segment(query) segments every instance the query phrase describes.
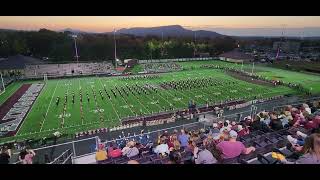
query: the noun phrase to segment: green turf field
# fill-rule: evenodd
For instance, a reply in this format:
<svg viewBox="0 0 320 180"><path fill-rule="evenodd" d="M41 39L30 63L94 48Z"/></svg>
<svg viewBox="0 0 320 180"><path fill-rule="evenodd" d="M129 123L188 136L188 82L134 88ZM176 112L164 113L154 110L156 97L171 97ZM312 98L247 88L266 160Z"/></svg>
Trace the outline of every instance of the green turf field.
<svg viewBox="0 0 320 180"><path fill-rule="evenodd" d="M21 86L21 83L13 83L8 86L6 88L5 92L2 92L4 93L0 95L0 105L2 104Z"/></svg>
<svg viewBox="0 0 320 180"><path fill-rule="evenodd" d="M223 66L238 68L251 72L252 65L244 64L242 68L240 64L228 63L220 61L199 61L195 62L178 62L184 67L184 71L159 74L159 77L152 79L125 80L120 77L95 77L49 80L46 84L23 123L15 137L3 138L0 141L4 141L16 139L40 138L44 136L50 136L55 131L59 131L65 134L72 134L76 132L104 127L113 127L121 124L121 119L138 115L143 114L149 115L154 113L166 111L171 107L175 109L186 109L190 100L194 100L199 105L203 105L208 101L211 103L219 102L231 98L238 98L249 100L259 97L270 97L278 95L296 93L293 90L283 86L269 87L250 83L236 79L226 74L222 70L214 69L206 69L200 68L201 65L208 64L215 64ZM312 87L314 92L320 92L320 77L318 76L289 71L262 66L256 66L254 72L261 75L271 78L278 78L288 82L305 83L305 87ZM172 81L178 81L190 79L194 80L203 78L212 78L219 85L194 88L183 90L165 89L160 86L161 83ZM13 92L21 86L21 83L14 83L8 87L6 92L0 96L0 103L4 102ZM147 95L143 93L139 94L133 89L134 94L128 91L128 87L145 89L148 93ZM122 97L116 89L116 87L122 92L129 92L129 94ZM80 88L83 96L82 104L80 101ZM75 102L72 104L72 94L75 93ZM56 98L60 96L60 103L56 105ZM157 89L157 92L147 87L147 85ZM64 107L65 95L67 95L67 102ZM114 96L111 90L115 90L117 98ZM137 66L137 71L141 71L141 66ZM100 95L99 90L102 90L103 100ZM107 93L111 96L111 100L107 97ZM87 101L87 93L91 101ZM36 82L38 81L29 81L24 83ZM235 84L228 84L235 81Z"/></svg>
<svg viewBox="0 0 320 180"><path fill-rule="evenodd" d="M316 75L308 74L300 72L297 72L280 69L269 67L265 65L255 65L253 71L255 73L266 77L270 79L279 80L286 82L296 83L301 84L305 87L311 90L312 93L320 93L320 76ZM196 62L179 62L183 67L184 68L190 69L195 68L200 68L201 65L211 65L209 64L224 66L232 68L243 69L243 70L248 72L252 72L252 64L245 64L244 63L243 68L241 64L231 63L220 61L198 61Z"/></svg>

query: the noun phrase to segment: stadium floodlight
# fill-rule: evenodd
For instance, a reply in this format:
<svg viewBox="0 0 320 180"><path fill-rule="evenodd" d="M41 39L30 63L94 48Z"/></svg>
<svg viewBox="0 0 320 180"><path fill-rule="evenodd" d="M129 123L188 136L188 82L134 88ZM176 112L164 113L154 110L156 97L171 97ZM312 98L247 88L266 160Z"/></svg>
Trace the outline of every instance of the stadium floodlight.
<svg viewBox="0 0 320 180"><path fill-rule="evenodd" d="M115 60L115 68L117 68L117 61L116 48L116 29L114 29L114 54L115 58L114 56Z"/></svg>
<svg viewBox="0 0 320 180"><path fill-rule="evenodd" d="M74 38L75 51L77 62L78 64L78 56L79 58L78 54L77 45L76 41L77 35L72 35L73 40Z"/></svg>

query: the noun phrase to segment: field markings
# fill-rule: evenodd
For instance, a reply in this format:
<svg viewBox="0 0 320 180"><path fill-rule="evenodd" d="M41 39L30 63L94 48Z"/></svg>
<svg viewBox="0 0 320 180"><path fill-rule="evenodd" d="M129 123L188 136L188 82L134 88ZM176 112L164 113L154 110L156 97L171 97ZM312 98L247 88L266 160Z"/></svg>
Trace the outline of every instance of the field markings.
<svg viewBox="0 0 320 180"><path fill-rule="evenodd" d="M146 112L147 110L149 114L151 114L149 110L143 105L144 104L140 102L139 98L138 98L133 94L131 92L132 96L136 99L134 100L138 100L136 101L139 102L144 108L145 110L146 108Z"/></svg>
<svg viewBox="0 0 320 180"><path fill-rule="evenodd" d="M154 101L147 96L149 95L146 95L142 97L145 97L150 100L150 102ZM160 105L156 104L154 104L160 108L160 111L162 109ZM142 88L140 89L145 89L143 88Z"/></svg>
<svg viewBox="0 0 320 180"><path fill-rule="evenodd" d="M40 93L39 93L37 98L35 102L33 104L31 108L28 112L23 121L22 122L22 123L19 128L15 135L16 136L18 135L23 126L23 125L27 119L27 118L34 108L37 102L39 101L40 97L41 94L44 93L45 87L46 89L47 83L42 89Z"/></svg>
<svg viewBox="0 0 320 180"><path fill-rule="evenodd" d="M110 100L110 103L119 120L121 123L121 119L117 111L114 107L113 102L112 104L112 100ZM102 83L100 78L98 78L100 83L102 87L104 87Z"/></svg>
<svg viewBox="0 0 320 180"><path fill-rule="evenodd" d="M64 125L65 120L66 112L64 109L65 107L66 109L67 110L69 106L68 107L68 103L66 103L66 106L65 104L63 110L62 115L62 124ZM70 85L71 81L69 79L67 86L69 86L67 87L66 96L67 100L68 98L69 87L72 86Z"/></svg>
<svg viewBox="0 0 320 180"><path fill-rule="evenodd" d="M118 93L119 95L127 105L134 116L136 114L135 111L134 113L130 106L127 102L119 93L118 91ZM116 84L112 86L114 86L114 88L118 85Z"/></svg>
<svg viewBox="0 0 320 180"><path fill-rule="evenodd" d="M9 91L7 90L8 89L10 85L5 88L7 89L6 90L1 93L0 96L5 93L7 92L8 96L1 101L3 102L0 102L0 106L1 105L9 98L13 95L13 93L17 91L22 85L22 84L17 85L17 86L18 87L14 88L14 84L10 84L13 86L11 89L11 86Z"/></svg>
<svg viewBox="0 0 320 180"><path fill-rule="evenodd" d="M82 88L80 82L80 78L78 79L79 85L79 97L80 111L81 124L84 125L84 118L82 118L83 116L83 102L80 101L80 88L82 92ZM82 112L81 110L82 108Z"/></svg>
<svg viewBox="0 0 320 180"><path fill-rule="evenodd" d="M170 94L169 90L165 89L163 89L163 91L175 98L177 97L175 96L171 93ZM159 84L164 83L161 81L157 80L155 81ZM180 103L184 104L182 101L183 100L178 100L182 102Z"/></svg>
<svg viewBox="0 0 320 180"><path fill-rule="evenodd" d="M47 117L47 115L48 113L53 99L57 88L60 81L58 81L54 90L53 94L49 103L49 105L46 112L45 117L41 124L40 132L41 132L45 121Z"/></svg>

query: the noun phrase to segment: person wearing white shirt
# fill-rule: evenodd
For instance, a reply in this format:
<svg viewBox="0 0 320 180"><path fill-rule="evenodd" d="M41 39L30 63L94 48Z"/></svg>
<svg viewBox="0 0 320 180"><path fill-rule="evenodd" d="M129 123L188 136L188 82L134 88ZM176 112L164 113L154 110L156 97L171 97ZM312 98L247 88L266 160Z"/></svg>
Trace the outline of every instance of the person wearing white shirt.
<svg viewBox="0 0 320 180"><path fill-rule="evenodd" d="M169 154L169 148L165 140L166 139L161 139L161 144L157 146L154 150L155 153L157 154L161 154L163 155L164 153Z"/></svg>

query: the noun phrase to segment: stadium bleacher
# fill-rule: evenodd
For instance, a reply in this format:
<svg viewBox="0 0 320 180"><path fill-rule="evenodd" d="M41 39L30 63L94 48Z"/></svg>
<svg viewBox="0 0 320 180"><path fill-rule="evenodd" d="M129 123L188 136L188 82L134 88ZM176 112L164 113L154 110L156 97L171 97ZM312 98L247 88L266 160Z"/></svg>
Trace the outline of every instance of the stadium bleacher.
<svg viewBox="0 0 320 180"><path fill-rule="evenodd" d="M49 77L56 77L69 76L88 75L92 75L107 74L112 72L113 67L111 63L107 63L103 62L101 63L79 63L57 64L46 64L30 65L26 65L25 70L25 77L28 78L42 78L45 74Z"/></svg>
<svg viewBox="0 0 320 180"><path fill-rule="evenodd" d="M288 159L293 162L299 158L298 153L294 149L290 148L290 144L288 140L288 135L297 137L297 132L302 132L309 135L313 132L309 129L309 130L304 127L305 122L300 122L300 125L293 125L289 127L285 127L280 130L276 131L271 128L267 131L263 130L253 130L249 125L250 133L241 137L238 137L238 141L242 142L246 147L252 146L255 147L255 151L249 154L242 154L234 158L228 159L223 159L217 162L219 163L226 164L272 164L282 163L279 159L272 157L272 153L278 153L282 155ZM98 163L102 164L126 164L130 160L135 160L141 164L167 164L169 160L169 156L162 157L152 151L157 145L162 136L167 136L169 137L173 134L166 132L153 139L148 139L147 143L148 142L153 142L154 146L150 148L140 148L140 152L139 155L130 158L123 156L115 158L109 158L104 161ZM204 139L208 138L209 133L209 129L205 131L198 129L194 130L189 130L191 136L197 134ZM181 150L181 159L185 159L185 162L192 157L186 150ZM210 151L215 155L219 153L215 147ZM133 141L137 142L138 146L142 146L139 137ZM197 143L198 147L203 149L202 141L199 142L201 143ZM315 114L319 113L319 106L318 108L311 113ZM123 142L117 145L119 148L123 147ZM316 129L312 129L319 132L319 122ZM306 105L302 105L300 110L304 111L307 110L302 108ZM318 120L319 117L313 119L313 121ZM239 122L235 126L244 123ZM214 157L217 159L221 159L221 157ZM217 146L214 143L213 146Z"/></svg>

